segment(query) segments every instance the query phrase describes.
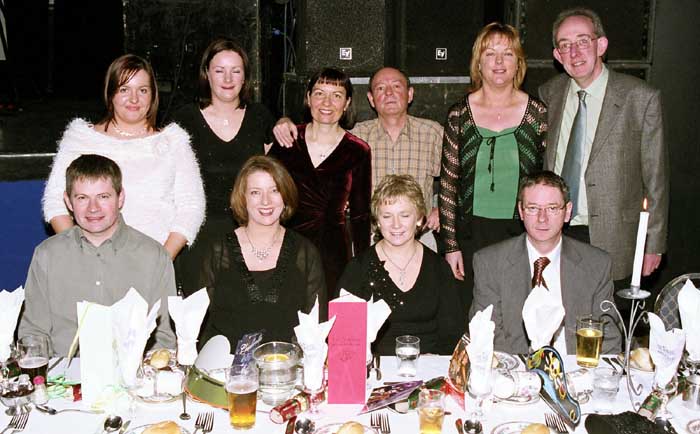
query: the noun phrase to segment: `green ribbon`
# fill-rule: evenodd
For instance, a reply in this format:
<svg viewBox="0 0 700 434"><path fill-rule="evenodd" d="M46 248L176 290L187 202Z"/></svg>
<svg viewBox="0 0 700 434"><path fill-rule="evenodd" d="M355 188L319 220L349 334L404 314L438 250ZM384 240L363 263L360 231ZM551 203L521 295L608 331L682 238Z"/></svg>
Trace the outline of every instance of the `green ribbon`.
<svg viewBox="0 0 700 434"><path fill-rule="evenodd" d="M72 387L76 385L80 384L80 381L70 380L66 380L65 375L59 375L55 376L49 376L47 380L48 384L47 389L48 394L50 399L59 398L73 398Z"/></svg>

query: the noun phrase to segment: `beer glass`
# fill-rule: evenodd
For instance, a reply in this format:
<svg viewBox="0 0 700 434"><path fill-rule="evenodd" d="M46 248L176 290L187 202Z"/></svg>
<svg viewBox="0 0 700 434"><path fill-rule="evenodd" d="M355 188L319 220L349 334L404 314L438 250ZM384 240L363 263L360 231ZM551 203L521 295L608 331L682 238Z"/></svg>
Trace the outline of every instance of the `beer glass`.
<svg viewBox="0 0 700 434"><path fill-rule="evenodd" d="M395 351L398 363L398 375L405 377L414 377L417 373L417 363L420 353L420 338L415 336L405 335L404 336L400 336L395 339L396 344Z"/></svg>
<svg viewBox="0 0 700 434"><path fill-rule="evenodd" d="M421 391L419 395L418 407L419 415L419 428L420 434L437 434L442 432L442 426L444 418L444 393L439 390L426 389Z"/></svg>
<svg viewBox="0 0 700 434"><path fill-rule="evenodd" d="M18 362L21 373L28 375L33 384L34 378L40 376L46 379L49 360L49 348L48 337L43 335L29 335L19 339L17 346L19 355Z"/></svg>
<svg viewBox="0 0 700 434"><path fill-rule="evenodd" d="M258 369L253 363L244 365L234 365L228 371L225 388L226 389L229 408L230 424L235 429L250 429L255 425L258 384Z"/></svg>
<svg viewBox="0 0 700 434"><path fill-rule="evenodd" d="M603 321L594 318L590 315L588 315L577 318L576 351L577 364L582 367L593 368L598 366L602 346L603 336Z"/></svg>

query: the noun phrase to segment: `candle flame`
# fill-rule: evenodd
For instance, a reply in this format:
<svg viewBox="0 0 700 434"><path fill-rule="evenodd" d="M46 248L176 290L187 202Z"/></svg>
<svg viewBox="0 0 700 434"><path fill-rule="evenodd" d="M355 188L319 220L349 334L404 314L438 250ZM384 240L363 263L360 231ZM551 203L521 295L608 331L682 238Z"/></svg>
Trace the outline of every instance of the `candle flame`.
<svg viewBox="0 0 700 434"><path fill-rule="evenodd" d="M647 209L648 201L646 197L645 197L643 201L643 211L646 211Z"/></svg>

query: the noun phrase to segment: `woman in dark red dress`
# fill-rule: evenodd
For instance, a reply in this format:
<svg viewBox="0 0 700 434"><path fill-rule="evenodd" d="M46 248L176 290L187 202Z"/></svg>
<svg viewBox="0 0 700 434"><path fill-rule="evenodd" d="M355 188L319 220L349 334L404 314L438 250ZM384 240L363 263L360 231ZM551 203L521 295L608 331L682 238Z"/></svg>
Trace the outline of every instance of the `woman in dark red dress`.
<svg viewBox="0 0 700 434"><path fill-rule="evenodd" d="M311 240L320 250L326 276L329 299L334 296L337 279L351 257L360 253L370 245L370 219L371 169L370 148L365 142L344 130L354 123L352 107L352 85L348 76L339 70L326 68L313 75L308 85L305 100L311 120L308 124L298 126L298 136L293 147L285 148L275 142L269 154L281 160L295 180L299 194L299 208L288 225Z"/></svg>

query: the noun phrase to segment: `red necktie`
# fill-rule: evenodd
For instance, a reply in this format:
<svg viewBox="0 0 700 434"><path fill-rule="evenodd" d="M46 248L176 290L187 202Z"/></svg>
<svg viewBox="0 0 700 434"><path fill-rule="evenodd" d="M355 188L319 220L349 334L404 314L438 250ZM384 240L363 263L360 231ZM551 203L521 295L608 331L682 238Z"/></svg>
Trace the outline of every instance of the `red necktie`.
<svg viewBox="0 0 700 434"><path fill-rule="evenodd" d="M551 261L546 257L539 257L534 263L534 271L532 279L532 286L533 288L538 285L540 285L548 289L546 283L544 279L543 272L545 268Z"/></svg>

